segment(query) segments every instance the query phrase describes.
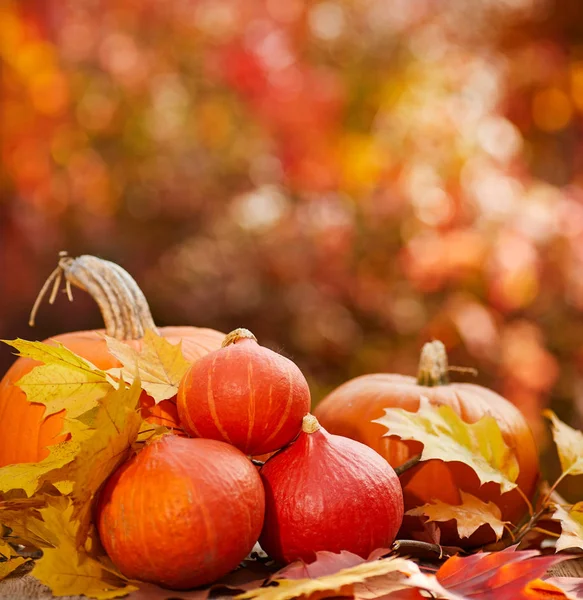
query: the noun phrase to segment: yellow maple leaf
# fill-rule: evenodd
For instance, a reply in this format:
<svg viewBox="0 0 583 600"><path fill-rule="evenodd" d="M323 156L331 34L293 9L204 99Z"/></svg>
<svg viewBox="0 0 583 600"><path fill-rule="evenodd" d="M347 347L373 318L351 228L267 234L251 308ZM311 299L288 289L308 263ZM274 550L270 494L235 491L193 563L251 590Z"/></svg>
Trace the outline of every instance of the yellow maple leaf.
<svg viewBox="0 0 583 600"><path fill-rule="evenodd" d="M486 415L473 424L466 423L449 405L432 405L426 397L422 397L418 412L411 412L398 408L385 408L385 415L374 421L386 427L388 431L383 435L388 436L397 436L404 440L415 440L424 444L421 460L437 459L447 462L455 461L465 463L474 470L482 483L493 481L499 483L503 494L515 487L519 471L518 461L513 450L506 445L497 422L493 417Z"/></svg>
<svg viewBox="0 0 583 600"><path fill-rule="evenodd" d="M0 562L12 556L14 552L11 546L3 537L0 541ZM2 518L2 514L0 511L0 519Z"/></svg>
<svg viewBox="0 0 583 600"><path fill-rule="evenodd" d="M69 499L64 497L56 497L49 500L47 507L41 509L42 518L50 530L59 532L58 545L54 548L43 549L43 555L35 564L33 574L40 582L49 587L55 596L83 595L104 600L125 595L138 588L129 584L120 576L113 573L83 548L79 548L76 542L79 523L73 519L73 506Z"/></svg>
<svg viewBox="0 0 583 600"><path fill-rule="evenodd" d="M4 562L0 562L0 580L5 578L21 565L26 562L27 559L20 557L14 557Z"/></svg>
<svg viewBox="0 0 583 600"><path fill-rule="evenodd" d="M53 547L57 545L59 532L49 530L41 517L40 511L34 509L22 509L18 510L4 510L0 511L0 522L11 529L10 537L19 542L27 542L38 548Z"/></svg>
<svg viewBox="0 0 583 600"><path fill-rule="evenodd" d="M130 388L121 383L119 390L113 390L99 401L98 408L94 418L94 429L92 434L81 441L75 459L68 468L68 479L73 481L71 497L75 505L74 517L80 521L77 543L83 545L89 526L92 500L105 479L127 458L133 444L137 438L142 422L141 417L137 409L141 392L140 381L136 379Z"/></svg>
<svg viewBox="0 0 583 600"><path fill-rule="evenodd" d="M460 490L462 501L461 505L452 505L444 503L438 500L410 510L406 512L407 515L416 516L426 516L428 521L435 521L442 522L456 519L457 529L461 538L470 537L481 525L488 524L493 530L498 540L503 534L505 522L501 520L501 509L492 502L486 503L470 494Z"/></svg>
<svg viewBox="0 0 583 600"><path fill-rule="evenodd" d="M41 342L34 342L19 339L5 342L18 350L20 355L45 363L34 368L16 383L26 393L28 401L46 405L45 417L66 408L69 417L75 417L95 406L96 400L108 392L115 383L112 377L85 359L72 352L60 343L54 346Z"/></svg>
<svg viewBox="0 0 583 600"><path fill-rule="evenodd" d="M583 474L583 433L571 427L564 423L550 410L545 410L542 414L552 421L552 428L553 438L557 447L563 475L579 475Z"/></svg>
<svg viewBox="0 0 583 600"><path fill-rule="evenodd" d="M42 485L46 480L55 483L60 478L59 471L74 460L79 448L78 443L74 440L69 440L55 445L49 448L49 456L37 463L21 463L0 467L0 493L5 493L14 490L23 490L27 496L32 496Z"/></svg>
<svg viewBox="0 0 583 600"><path fill-rule="evenodd" d="M123 365L123 369L111 370L115 373L119 373L128 381L132 381L137 372L140 378L142 387L157 403L163 400L171 398L176 395L180 381L191 364L182 355L181 343L174 345L151 330L146 330L142 343L142 347L140 352L123 342L110 337L106 336L107 343L109 350Z"/></svg>
<svg viewBox="0 0 583 600"><path fill-rule="evenodd" d="M367 562L351 567L340 570L333 574L317 578L295 579L274 579L278 586L272 585L258 588L235 596L236 600L248 600L256 598L260 600L289 600L318 593L318 597L326 597L325 591L330 597L335 596L352 595L352 587L358 584L384 576L394 574L390 584L385 588L384 593L408 587L407 578L421 573L416 564L406 558L390 557L385 559Z"/></svg>
<svg viewBox="0 0 583 600"><path fill-rule="evenodd" d="M571 506L568 510L558 505L552 517L552 519L560 521L562 530L561 534L556 543L556 551L563 550L569 548L578 548L583 549L583 501Z"/></svg>

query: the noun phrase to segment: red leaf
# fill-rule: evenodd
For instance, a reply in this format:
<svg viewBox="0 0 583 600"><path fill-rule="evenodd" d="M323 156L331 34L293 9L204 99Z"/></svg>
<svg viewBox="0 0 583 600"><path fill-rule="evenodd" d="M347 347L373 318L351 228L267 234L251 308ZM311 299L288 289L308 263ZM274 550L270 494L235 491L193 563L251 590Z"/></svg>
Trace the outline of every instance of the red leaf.
<svg viewBox="0 0 583 600"><path fill-rule="evenodd" d="M552 565L573 557L560 555L541 556L538 551L517 551L512 547L499 552L489 553L480 553L467 557L456 556L449 559L438 571L436 575L439 582L450 591L469 598L478 598L482 600L496 600L500 598L518 598L526 585L530 582L542 576Z"/></svg>
<svg viewBox="0 0 583 600"><path fill-rule="evenodd" d="M363 558L346 550L339 553L335 553L327 551L317 551L315 560L308 564L300 560L296 561L285 567L273 575L272 579L276 578L280 579L283 578L295 580L297 579L316 578L333 574L342 569L353 567L366 561Z"/></svg>
<svg viewBox="0 0 583 600"><path fill-rule="evenodd" d="M385 549L378 549L373 551L366 560L359 556L348 551L343 551L339 553L334 553L327 551L320 551L316 552L316 559L312 562L308 564L300 560L296 561L285 567L273 575L270 579L279 578L293 579L316 578L334 574L340 570L358 565L368 561L376 560L389 554L391 550Z"/></svg>

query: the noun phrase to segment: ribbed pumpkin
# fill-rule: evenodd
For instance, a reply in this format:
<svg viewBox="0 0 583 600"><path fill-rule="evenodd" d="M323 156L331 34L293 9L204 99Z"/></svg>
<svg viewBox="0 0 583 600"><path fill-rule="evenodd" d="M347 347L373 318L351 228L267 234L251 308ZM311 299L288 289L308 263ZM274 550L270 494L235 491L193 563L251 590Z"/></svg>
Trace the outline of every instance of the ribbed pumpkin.
<svg viewBox="0 0 583 600"><path fill-rule="evenodd" d="M491 390L478 385L465 383L449 383L447 355L443 343L436 341L425 345L422 351L417 379L399 374L371 374L358 377L343 384L321 401L314 411L321 424L331 433L346 436L366 444L377 451L394 467L398 467L421 451L422 443L385 437L387 428L373 421L383 416L386 408L397 407L413 412L418 410L421 396L427 397L432 404L450 406L468 423L473 423L488 414L497 421L506 444L515 451L520 470L516 484L529 499L535 491L539 474L538 451L531 431L522 413L511 403ZM526 513L527 507L519 492L515 490L501 495L497 483L481 485L473 470L460 462L445 462L432 460L418 464L401 475L406 510L430 502L435 499L451 504L461 504L460 489L486 501L492 501L501 508L503 519L516 523ZM470 547L491 541L493 534L489 526L482 526L469 538L459 539L454 526L441 525L443 543ZM414 531L421 527L418 518L406 516L399 537L414 537Z"/></svg>
<svg viewBox="0 0 583 600"><path fill-rule="evenodd" d="M266 494L265 520L260 542L263 549L278 562L287 563L297 560L312 562L317 551L341 552L348 551L366 558L376 548L389 548L395 537L403 519L403 496L398 477L392 468L375 452L365 445L345 437L330 434L322 428L314 416L310 414L304 416L301 433L295 441L268 460L260 471Z"/></svg>
<svg viewBox="0 0 583 600"><path fill-rule="evenodd" d="M127 577L155 583L175 589L184 589L213 582L236 567L252 549L259 536L264 518L264 491L259 474L248 458L231 445L214 440L183 438L178 436L166 435L153 441L116 471L106 483L97 501L96 522L102 544L112 561Z"/></svg>
<svg viewBox="0 0 583 600"><path fill-rule="evenodd" d="M310 410L310 394L307 382L297 365L280 354L258 344L256 338L250 331L241 328L227 334L222 348L210 353L192 365L183 378L179 386L177 402L181 426L192 436L221 440L232 444L248 455L262 455L277 450L293 440L300 431L303 416Z"/></svg>
<svg viewBox="0 0 583 600"><path fill-rule="evenodd" d="M105 370L122 365L109 353L106 342L103 337L104 333L139 349L145 330L152 329L173 344L182 343L182 351L187 360L194 361L211 351L219 348L225 335L211 329L182 326L156 329L147 301L135 281L124 269L112 262L86 255L74 259L62 254L57 268L45 284L44 291L55 281L54 291L63 275L68 286L74 285L88 292L98 304L105 324L105 330L83 331L62 334L45 341L50 344L57 341L100 368ZM24 392L15 383L40 363L26 358L17 358L0 382L0 467L8 464L34 462L41 460L48 455L48 447L63 440L62 432L64 411L45 417L45 407L40 404L29 403ZM166 400L156 405L151 397L143 392L141 400L143 415L152 421L174 427L178 426L177 411L174 400Z"/></svg>

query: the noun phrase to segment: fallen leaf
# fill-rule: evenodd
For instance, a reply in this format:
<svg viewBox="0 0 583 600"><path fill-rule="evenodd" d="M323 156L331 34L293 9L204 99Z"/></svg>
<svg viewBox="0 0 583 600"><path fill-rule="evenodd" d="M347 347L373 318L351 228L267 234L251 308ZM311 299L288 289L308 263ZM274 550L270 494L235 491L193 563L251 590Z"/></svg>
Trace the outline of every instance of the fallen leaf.
<svg viewBox="0 0 583 600"><path fill-rule="evenodd" d="M421 594L419 590L415 588L411 588L407 589L403 589L392 592L378 600L385 600L383 599L392 600L426 600L427 596ZM359 596L355 596L355 600L359 600Z"/></svg>
<svg viewBox="0 0 583 600"><path fill-rule="evenodd" d="M125 380L132 381L137 372L140 378L142 387L157 402L174 397L177 393L179 384L183 376L191 365L182 354L181 343L174 345L151 330L146 330L142 343L142 347L140 352L121 341L105 336L109 350L123 365L120 372Z"/></svg>
<svg viewBox="0 0 583 600"><path fill-rule="evenodd" d="M32 496L41 486L46 481L51 481L58 477L56 473L74 460L79 448L78 443L74 440L69 440L55 445L49 448L49 456L37 463L22 463L5 466L0 468L0 494L13 490L23 490L28 496Z"/></svg>
<svg viewBox="0 0 583 600"><path fill-rule="evenodd" d="M551 519L560 521L562 531L560 536L556 542L556 551L560 551L569 548L578 548L583 549L583 501L571 506L568 510L558 505Z"/></svg>
<svg viewBox="0 0 583 600"><path fill-rule="evenodd" d="M42 519L40 510L34 509L6 510L0 511L0 521L12 530L11 536L18 540L25 541L39 548L54 547L58 544L58 533L49 529Z"/></svg>
<svg viewBox="0 0 583 600"><path fill-rule="evenodd" d="M0 562L0 580L4 579L20 566L25 563L27 559L20 557L14 557L4 562Z"/></svg>
<svg viewBox="0 0 583 600"><path fill-rule="evenodd" d="M9 559L11 556L15 555L13 549L6 539L2 538L0 541L0 563L5 560ZM0 512L0 518L2 516Z"/></svg>
<svg viewBox="0 0 583 600"><path fill-rule="evenodd" d="M366 562L362 557L347 551L343 551L339 553L335 553L327 551L318 551L316 554L316 559L310 563L306 563L300 560L290 564L275 573L272 578L296 580L294 579L316 578L334 574L340 570L353 567Z"/></svg>
<svg viewBox="0 0 583 600"><path fill-rule="evenodd" d="M523 589L517 599L520 600L575 600L574 596L568 594L558 586L551 583L548 580L536 579L527 584Z"/></svg>
<svg viewBox="0 0 583 600"><path fill-rule="evenodd" d="M44 521L49 530L59 532L58 547L44 549L42 557L36 562L33 572L34 577L50 588L55 596L85 595L89 597L103 600L123 596L137 588L110 571L101 563L76 544L78 523L73 518L73 506L69 499L64 497L56 497L49 500L47 507L40 509Z"/></svg>
<svg viewBox="0 0 583 600"><path fill-rule="evenodd" d="M273 579L271 583L276 584L258 588L236 596L237 600L245 600L255 598L262 600L289 600L303 596L308 597L314 594L318 594L318 598L351 595L355 585L371 579L390 574L396 577L386 582L383 594L408 586L405 582L408 576L420 573L419 569L416 564L409 560L396 557L390 557L385 559L364 562L358 565L340 570L332 574L313 579L309 578L301 579Z"/></svg>
<svg viewBox="0 0 583 600"><path fill-rule="evenodd" d="M492 502L486 503L472 495L460 490L462 501L461 505L452 505L444 503L438 500L410 510L406 512L406 515L427 517L427 521L437 521L442 522L456 519L458 534L462 538L470 537L481 525L488 524L493 529L497 540L502 536L505 522L501 520L501 509Z"/></svg>
<svg viewBox="0 0 583 600"><path fill-rule="evenodd" d="M565 592L568 596L568 598L583 598L583 578L579 577L553 577L545 580L546 582L559 588Z"/></svg>
<svg viewBox="0 0 583 600"><path fill-rule="evenodd" d="M528 583L541 577L552 565L572 557L568 555L557 555L543 556L537 551L515 551L514 546L498 552L484 552L465 557L454 556L448 559L436 573L437 580L449 591L458 594L463 597L469 597L481 600L498 600L502 598L519 598L523 590Z"/></svg>
<svg viewBox="0 0 583 600"><path fill-rule="evenodd" d="M55 346L40 342L34 342L19 339L5 342L18 350L19 355L45 363L34 368L15 383L22 388L30 402L46 405L45 416L67 409L68 417L76 417L94 406L97 400L110 390L115 383L112 377L58 342Z"/></svg>
<svg viewBox="0 0 583 600"><path fill-rule="evenodd" d="M474 470L482 483L493 481L499 483L503 494L515 487L519 469L515 453L505 443L496 420L488 414L473 424L465 423L461 418L449 405L432 405L427 398L422 396L418 412L411 412L398 408L385 408L385 415L374 421L386 427L388 431L383 435L388 436L397 436L404 440L416 440L424 444L421 460L439 459L448 462L454 461L466 463Z"/></svg>
<svg viewBox="0 0 583 600"><path fill-rule="evenodd" d="M77 532L77 544L83 545L90 523L90 515L93 499L102 484L117 467L127 458L133 444L137 438L142 421L137 409L141 392L140 381L136 380L129 388L122 381L118 390L113 390L99 401L95 421L94 433L82 442L73 463L69 467L69 479L74 482L71 493L71 497L75 506L74 517L81 522Z"/></svg>
<svg viewBox="0 0 583 600"><path fill-rule="evenodd" d="M542 414L552 421L552 430L553 438L557 447L558 453L563 474L578 475L583 474L583 433L571 427L564 423L550 410L545 410Z"/></svg>

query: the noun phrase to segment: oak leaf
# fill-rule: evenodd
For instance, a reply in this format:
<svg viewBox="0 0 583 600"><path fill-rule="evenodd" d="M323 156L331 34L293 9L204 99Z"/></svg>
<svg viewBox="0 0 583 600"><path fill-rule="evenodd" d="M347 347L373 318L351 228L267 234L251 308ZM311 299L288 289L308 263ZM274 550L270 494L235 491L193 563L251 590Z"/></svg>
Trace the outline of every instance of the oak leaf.
<svg viewBox="0 0 583 600"><path fill-rule="evenodd" d="M567 510L561 506L557 506L552 518L560 522L562 530L560 537L556 540L556 551L560 551L569 548L578 548L583 549L583 501L572 506Z"/></svg>
<svg viewBox="0 0 583 600"><path fill-rule="evenodd" d="M435 521L442 522L452 520L456 520L458 534L462 538L470 537L481 525L488 524L493 530L498 540L503 534L505 522L501 520L501 509L492 502L485 502L470 494L460 490L462 502L460 505L452 505L444 503L438 500L410 510L406 512L407 515L416 516L426 516L428 521Z"/></svg>
<svg viewBox="0 0 583 600"><path fill-rule="evenodd" d="M551 421L553 438L557 447L561 466L563 474L575 475L579 475L583 474L583 433L571 427L564 423L550 410L546 410L542 413Z"/></svg>
<svg viewBox="0 0 583 600"><path fill-rule="evenodd" d="M491 482L499 482L502 494L516 487L519 470L518 461L513 450L506 445L497 422L493 417L486 415L474 423L466 423L449 405L432 405L426 397L422 397L418 412L411 412L398 408L385 408L385 415L374 421L386 427L388 431L383 435L388 436L397 436L404 440L416 440L424 444L421 460L439 459L448 462L456 461L465 463L474 470L482 483Z"/></svg>
<svg viewBox="0 0 583 600"><path fill-rule="evenodd" d="M138 588L129 584L119 575L111 571L83 548L79 548L76 542L79 524L73 517L74 507L67 497L55 497L50 499L47 507L40 509L45 525L52 531L59 532L58 546L43 550L43 555L35 564L33 574L40 582L49 587L55 596L84 595L89 597L103 600L122 596Z"/></svg>
<svg viewBox="0 0 583 600"><path fill-rule="evenodd" d="M68 417L75 417L85 412L95 405L96 400L108 392L115 383L111 376L88 361L74 353L58 341L54 345L17 339L5 342L18 350L21 357L25 357L44 363L35 367L15 384L22 388L30 402L44 404L46 408L45 416L67 409Z"/></svg>
<svg viewBox="0 0 583 600"><path fill-rule="evenodd" d="M151 330L146 330L140 352L123 342L105 335L110 353L118 359L124 366L120 369L111 370L112 373L120 373L126 381L132 381L137 372L140 378L142 387L157 403L163 400L171 398L177 394L179 384L183 376L191 365L182 354L181 343L174 345Z"/></svg>

